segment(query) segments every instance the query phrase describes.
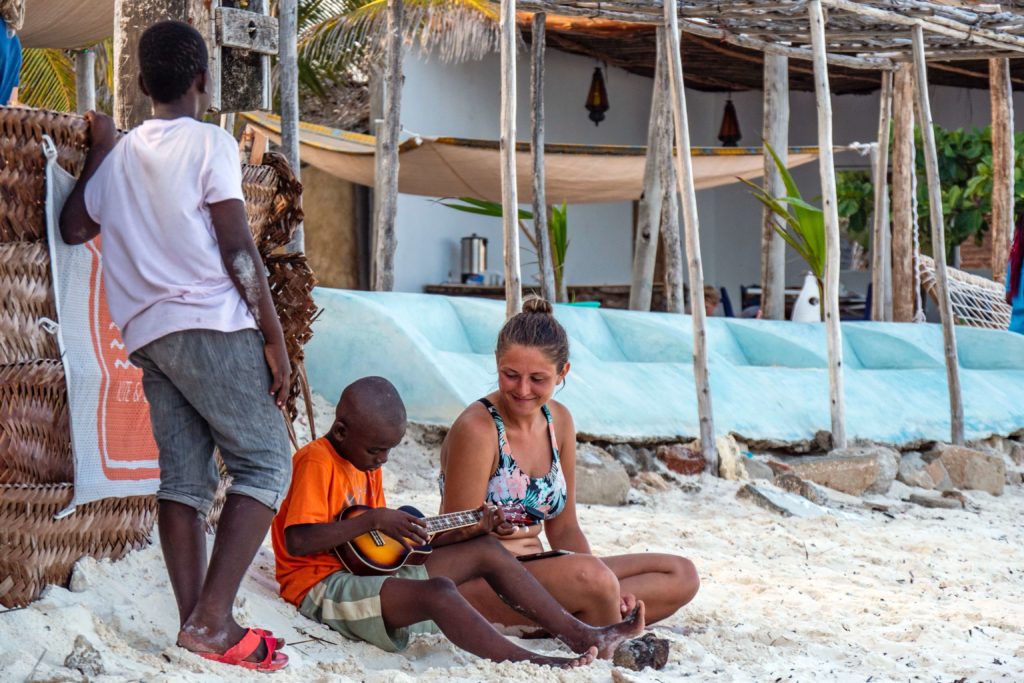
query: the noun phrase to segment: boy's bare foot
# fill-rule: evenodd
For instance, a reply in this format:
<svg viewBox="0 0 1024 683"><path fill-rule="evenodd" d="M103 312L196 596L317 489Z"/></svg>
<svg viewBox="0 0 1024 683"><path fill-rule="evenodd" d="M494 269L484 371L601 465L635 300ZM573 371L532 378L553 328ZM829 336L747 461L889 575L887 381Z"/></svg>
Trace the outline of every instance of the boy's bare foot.
<svg viewBox="0 0 1024 683"><path fill-rule="evenodd" d="M596 647L592 646L584 653L574 658L566 658L541 656L531 657L528 661L540 665L546 665L558 668L569 669L585 666L591 664L599 652Z"/></svg>
<svg viewBox="0 0 1024 683"><path fill-rule="evenodd" d="M624 618L622 622L608 626L594 629L597 637L592 641L598 650L598 657L602 659L611 659L617 647L624 641L637 637L643 633L645 626L645 606L643 601L638 601L630 614Z"/></svg>
<svg viewBox="0 0 1024 683"><path fill-rule="evenodd" d="M178 633L177 642L178 646L195 653L209 653L222 654L239 642L248 630L235 623L233 619L230 625L216 629L203 626L198 626L187 621ZM249 661L259 662L266 657L267 649L265 642L261 642L255 652L245 659Z"/></svg>

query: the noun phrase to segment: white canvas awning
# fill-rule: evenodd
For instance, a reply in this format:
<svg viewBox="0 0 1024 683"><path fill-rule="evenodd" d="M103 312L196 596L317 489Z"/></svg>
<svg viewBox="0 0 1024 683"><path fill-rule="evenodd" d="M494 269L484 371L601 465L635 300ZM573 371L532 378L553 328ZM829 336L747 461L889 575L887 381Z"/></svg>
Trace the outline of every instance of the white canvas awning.
<svg viewBox="0 0 1024 683"><path fill-rule="evenodd" d="M114 0L26 0L24 26L18 33L23 47L58 48L66 49L86 47L96 44L113 34L114 20Z"/></svg>
<svg viewBox="0 0 1024 683"><path fill-rule="evenodd" d="M441 137L411 136L400 144L399 192L434 197L470 197L501 202L500 167L497 141ZM551 144L545 146L546 198L552 203L579 204L638 200L642 194L646 146L603 146ZM372 136L303 123L300 127L301 157L303 161L345 180L373 187L375 140ZM692 149L695 183L698 190L737 182L737 178L754 179L763 174L763 152L761 147L710 147ZM520 202L532 202L532 166L528 144L520 143L517 147L518 190ZM280 121L277 116L264 113L247 113L242 115L248 122L272 139L279 141ZM817 147L790 147L788 165L792 168L814 160L817 156Z"/></svg>

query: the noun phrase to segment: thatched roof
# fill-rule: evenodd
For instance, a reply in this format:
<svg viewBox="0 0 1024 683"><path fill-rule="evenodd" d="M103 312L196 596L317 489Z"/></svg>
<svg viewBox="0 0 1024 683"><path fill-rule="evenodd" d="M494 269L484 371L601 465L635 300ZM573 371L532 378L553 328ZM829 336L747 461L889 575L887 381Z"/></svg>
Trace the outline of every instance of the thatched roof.
<svg viewBox="0 0 1024 683"><path fill-rule="evenodd" d="M548 47L574 54L590 57L640 75L653 76L655 57L655 27L651 24L582 17L548 16L546 38ZM684 32L682 39L684 71L687 85L695 90L710 91L761 90L763 82L763 52ZM973 88L988 88L988 66L984 59L951 62L930 62L929 67L929 81L934 85ZM878 88L880 81L878 74L863 70L831 65L829 70L831 89L835 94L866 93ZM813 72L810 62L794 59L789 61L790 89L796 91L814 91ZM1011 72L1017 86L1024 85L1024 60L1011 60ZM520 14L520 27L526 37L530 37L530 14Z"/></svg>

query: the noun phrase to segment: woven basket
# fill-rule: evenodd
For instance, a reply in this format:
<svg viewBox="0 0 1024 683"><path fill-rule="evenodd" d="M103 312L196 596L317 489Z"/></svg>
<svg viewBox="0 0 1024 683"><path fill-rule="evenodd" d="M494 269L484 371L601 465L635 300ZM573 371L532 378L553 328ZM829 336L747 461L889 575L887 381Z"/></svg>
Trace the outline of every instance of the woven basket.
<svg viewBox="0 0 1024 683"><path fill-rule="evenodd" d="M24 483L39 484L67 483L72 481L74 468L70 442L69 420L64 370L60 361L42 360L29 363L0 366L0 484Z"/></svg>
<svg viewBox="0 0 1024 683"><path fill-rule="evenodd" d="M55 320L56 314L51 292L49 256L45 243L21 242L0 243L0 333L0 365L32 361L38 359L59 359L59 350L56 338L41 327L38 321L43 317Z"/></svg>
<svg viewBox="0 0 1024 683"><path fill-rule="evenodd" d="M297 416L296 400L302 388L299 378L303 376L304 346L312 336L312 324L319 314L312 297L312 290L317 283L304 254L284 254L271 256L265 259L272 296L280 319L290 361L292 382L285 408L289 420L294 421Z"/></svg>
<svg viewBox="0 0 1024 683"><path fill-rule="evenodd" d="M296 179L286 159L278 153L264 153L262 165L243 165L243 189L246 200L248 215L255 242L260 253L265 259L275 250L287 244L302 220L301 197L302 186Z"/></svg>
<svg viewBox="0 0 1024 683"><path fill-rule="evenodd" d="M10 607L24 605L35 599L47 584L66 584L73 564L84 554L99 558L119 559L128 552L146 544L155 518L156 505L154 497L138 497L103 500L79 506L74 514L56 521L53 516L70 504L73 493L72 484L48 485L0 485L0 604Z"/></svg>
<svg viewBox="0 0 1024 683"><path fill-rule="evenodd" d="M77 177L83 165L88 144L88 126L81 116L21 107L0 107L0 242L19 240L32 241L46 241L45 212L45 158L42 151L42 137L47 134L53 139L58 151L58 164Z"/></svg>

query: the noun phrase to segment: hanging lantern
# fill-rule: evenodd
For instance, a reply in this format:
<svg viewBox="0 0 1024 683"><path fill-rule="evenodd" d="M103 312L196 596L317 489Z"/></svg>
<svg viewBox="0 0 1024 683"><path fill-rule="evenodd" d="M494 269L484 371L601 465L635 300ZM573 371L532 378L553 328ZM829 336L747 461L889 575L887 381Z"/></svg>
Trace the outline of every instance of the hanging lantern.
<svg viewBox="0 0 1024 683"><path fill-rule="evenodd" d="M600 67L596 67L593 75L585 107L590 112L589 117L597 126L605 117L605 112L609 110L608 97L601 69Z"/></svg>
<svg viewBox="0 0 1024 683"><path fill-rule="evenodd" d="M726 103L718 137L722 144L727 147L735 147L741 138L741 133L736 110L730 97Z"/></svg>

